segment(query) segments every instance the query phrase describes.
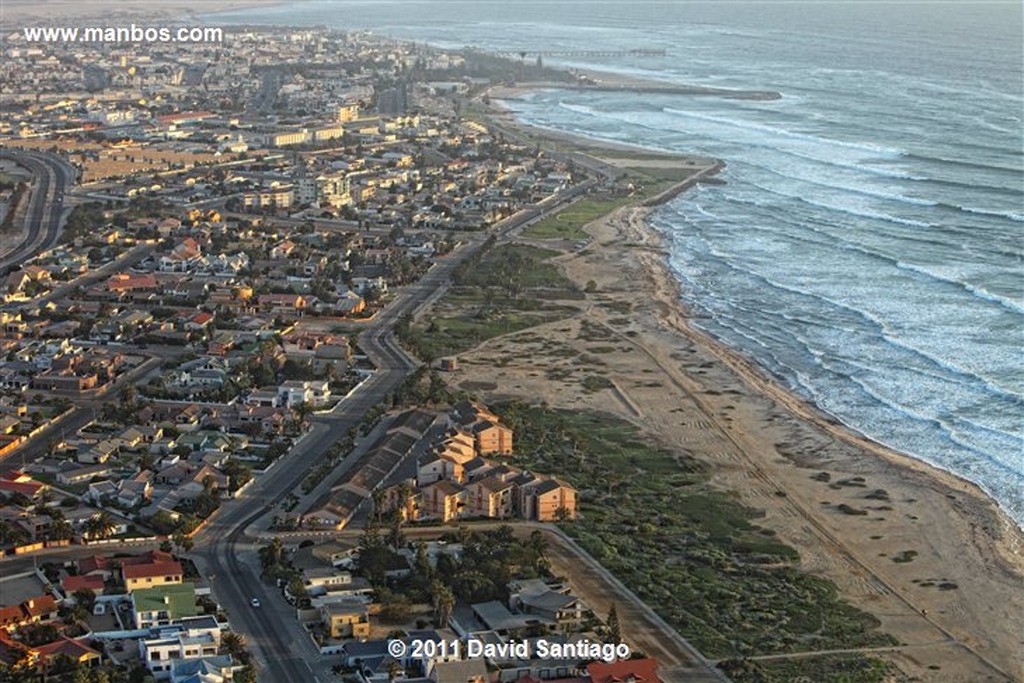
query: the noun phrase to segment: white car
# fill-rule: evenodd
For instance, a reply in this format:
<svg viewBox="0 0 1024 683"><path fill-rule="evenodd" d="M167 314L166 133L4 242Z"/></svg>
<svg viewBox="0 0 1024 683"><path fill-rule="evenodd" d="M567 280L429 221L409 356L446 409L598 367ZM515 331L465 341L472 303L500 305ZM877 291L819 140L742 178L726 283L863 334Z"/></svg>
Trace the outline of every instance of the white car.
<svg viewBox="0 0 1024 683"><path fill-rule="evenodd" d="M250 602L252 607L257 608L261 607L260 599L253 597Z"/></svg>

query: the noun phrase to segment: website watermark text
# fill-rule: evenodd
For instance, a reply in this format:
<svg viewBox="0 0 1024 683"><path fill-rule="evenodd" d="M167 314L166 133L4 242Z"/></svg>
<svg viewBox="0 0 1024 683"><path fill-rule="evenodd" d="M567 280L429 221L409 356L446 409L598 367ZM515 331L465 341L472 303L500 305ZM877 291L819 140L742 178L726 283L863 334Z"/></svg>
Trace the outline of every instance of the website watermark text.
<svg viewBox="0 0 1024 683"><path fill-rule="evenodd" d="M27 42L42 43L219 43L224 41L224 30L220 27L144 27L132 24L128 26L88 27L23 27L23 37Z"/></svg>

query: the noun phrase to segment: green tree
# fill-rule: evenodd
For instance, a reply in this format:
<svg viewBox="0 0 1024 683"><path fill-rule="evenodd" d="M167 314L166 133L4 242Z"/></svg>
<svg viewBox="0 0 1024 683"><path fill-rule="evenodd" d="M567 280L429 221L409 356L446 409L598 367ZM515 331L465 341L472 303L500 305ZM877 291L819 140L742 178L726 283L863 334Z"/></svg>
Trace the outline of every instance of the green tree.
<svg viewBox="0 0 1024 683"><path fill-rule="evenodd" d="M36 667L29 658L26 656L11 664L7 664L0 662L0 683L37 683L39 676Z"/></svg>
<svg viewBox="0 0 1024 683"><path fill-rule="evenodd" d="M283 556L283 547L280 538L274 538L269 544L260 548L258 552L264 572L268 571L272 568L280 564Z"/></svg>
<svg viewBox="0 0 1024 683"><path fill-rule="evenodd" d="M115 522L109 512L101 511L91 516L84 524L83 529L90 539L105 539L112 536L117 527Z"/></svg>
<svg viewBox="0 0 1024 683"><path fill-rule="evenodd" d="M308 592L301 578L297 576L289 581L288 586L288 591L296 600L297 606L301 607L309 605L309 597Z"/></svg>
<svg viewBox="0 0 1024 683"><path fill-rule="evenodd" d="M174 545L178 550L178 552L190 552L194 546L194 542L191 536L181 532L177 532L172 535L172 541Z"/></svg>
<svg viewBox="0 0 1024 683"><path fill-rule="evenodd" d="M231 656L240 662L247 662L249 657L246 647L246 642L244 636L235 632L229 631L223 634L221 638L221 648L224 653Z"/></svg>
<svg viewBox="0 0 1024 683"><path fill-rule="evenodd" d="M75 591L73 594L74 599L77 604L82 606L87 612L92 612L94 606L96 602L96 595L90 590L82 588Z"/></svg>
<svg viewBox="0 0 1024 683"><path fill-rule="evenodd" d="M233 680L237 683L256 683L257 679L257 672L253 662L249 662L244 665L242 670L236 673Z"/></svg>
<svg viewBox="0 0 1024 683"><path fill-rule="evenodd" d="M426 585L430 585L433 581L435 577L435 571L429 561L426 544L422 541L418 541L416 545L415 568L415 572L418 577L422 577L425 581Z"/></svg>
<svg viewBox="0 0 1024 683"><path fill-rule="evenodd" d="M49 537L54 540L65 540L70 539L73 535L73 528L66 518L61 516L57 518L54 518L50 525L49 533Z"/></svg>
<svg viewBox="0 0 1024 683"><path fill-rule="evenodd" d="M119 402L122 415L126 421L131 420L134 416L138 408L138 391L135 385L129 382L121 386L119 393Z"/></svg>
<svg viewBox="0 0 1024 683"><path fill-rule="evenodd" d="M622 642L621 627L614 602L611 606L606 622L606 631L609 642L617 644Z"/></svg>
<svg viewBox="0 0 1024 683"><path fill-rule="evenodd" d="M439 580L435 580L432 585L432 601L434 606L436 622L439 628L447 628L455 603L455 596L451 588Z"/></svg>

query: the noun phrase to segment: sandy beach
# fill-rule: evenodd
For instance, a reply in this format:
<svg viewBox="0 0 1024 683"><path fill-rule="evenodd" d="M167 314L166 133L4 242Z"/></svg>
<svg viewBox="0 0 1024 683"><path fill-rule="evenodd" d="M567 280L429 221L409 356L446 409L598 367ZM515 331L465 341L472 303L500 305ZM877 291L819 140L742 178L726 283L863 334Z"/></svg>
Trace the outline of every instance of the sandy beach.
<svg viewBox="0 0 1024 683"><path fill-rule="evenodd" d="M630 422L658 444L708 464L714 484L765 515L759 522L800 553L800 568L833 581L849 602L875 615L900 644L870 653L893 661L909 680L954 683L1024 681L1024 533L978 486L858 435L780 386L746 358L697 329L683 303L679 283L667 266L664 238L649 226L650 206L626 206L585 226L591 238L586 247L546 240L523 241L563 252L553 259L586 296L554 302L572 310L560 319L490 339L460 357L461 370L446 377L486 402L514 399L560 408L609 412ZM123 24L138 18L166 18L275 4L279 0L50 0L0 0L0 23L8 27L36 23L73 22L85 18ZM501 124L599 156L613 146L523 126L504 113ZM580 380L594 371L594 344L579 332L586 326L598 327L612 341L602 342L599 371L611 384L595 392ZM714 160L666 156L645 162L665 168L677 163L696 172L710 167ZM491 91L495 99L521 96L523 87Z"/></svg>
<svg viewBox="0 0 1024 683"><path fill-rule="evenodd" d="M454 381L486 400L517 399L571 409L609 411L631 422L665 446L710 464L714 483L765 514L762 524L800 552L802 569L832 579L848 601L880 618L883 629L902 643L891 651L871 653L891 660L913 680L951 682L1024 680L1024 534L983 491L969 482L873 442L849 430L781 387L746 359L695 328L681 301L679 284L668 268L662 237L647 224L650 207L627 206L589 224L590 245L580 250L547 239L523 242L566 251L554 259L580 288L592 280L597 288L582 301L559 302L578 310L567 318L489 340L461 357L464 368ZM613 385L599 392L588 391L579 378L595 369L579 360L590 348L580 328L597 324L616 339L600 353L601 372ZM532 134L580 146L600 158L595 142L532 128ZM707 158L687 162L708 165Z"/></svg>

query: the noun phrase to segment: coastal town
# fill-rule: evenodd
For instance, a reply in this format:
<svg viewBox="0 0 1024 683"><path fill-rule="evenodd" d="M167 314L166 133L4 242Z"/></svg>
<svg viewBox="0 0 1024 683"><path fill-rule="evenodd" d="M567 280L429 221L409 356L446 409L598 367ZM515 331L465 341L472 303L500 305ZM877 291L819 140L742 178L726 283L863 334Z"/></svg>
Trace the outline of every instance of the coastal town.
<svg viewBox="0 0 1024 683"><path fill-rule="evenodd" d="M361 32L242 27L215 41L81 44L27 40L21 30L5 34L0 80L0 681L120 682L613 683L808 680L836 665L855 682L908 680L899 631L862 602L847 604L828 578L802 572L800 556L763 518L805 508L768 477L723 481L763 501L727 493L697 452L706 447L735 465L743 448L730 433L734 390L712 355L681 344L670 362L689 378L667 387L664 359L643 345L642 316L669 305L621 283L602 247L651 257L660 245L621 212L647 211L722 170L716 160L570 142L517 125L500 101L522 87L674 89L545 66L543 56L440 49ZM820 511L835 523L865 524L896 501L890 486L815 460L814 469L794 475L830 492ZM963 642L891 587L878 600L928 638ZM1002 679L1000 666L980 656L965 669ZM929 578L930 595L960 590L954 577ZM687 430L683 441L649 428L651 421ZM691 391L712 402L684 416ZM902 569L918 552L906 550L888 563ZM772 92L735 92L741 99L772 100ZM897 583L853 561L880 586ZM687 383L707 373L722 389Z"/></svg>
<svg viewBox="0 0 1024 683"><path fill-rule="evenodd" d="M372 529L387 515L398 530L403 523L449 525L465 520L569 521L577 515L576 490L557 478L518 469L501 461L513 452L513 431L481 403L451 399L447 410L420 408L359 414L349 401L381 368L359 341L407 289L440 265L472 252L525 208L558 203L586 179L572 162L510 140L455 112L459 96L492 80L467 76L464 57L361 36L305 32L246 33L186 52L168 47L111 47L86 53L6 42L2 162L6 238L31 244L31 253L8 266L3 293L2 543L12 557L32 557L32 569L4 579L3 660L17 680L257 680L259 667L191 555L198 533L228 501L245 500L249 488L315 432L313 427L352 410L362 421L334 443L318 478L343 473L315 498L292 491L269 531ZM513 633L592 633L603 622L546 569L541 533L534 529L531 567L486 590L438 584L438 564L463 562L486 541L512 552L511 526L462 538L381 546L305 541L287 551L275 537L262 574L277 580L321 655L362 680L393 680L396 668L432 681L486 680L484 660L454 662L452 656L388 658L377 613L394 620L395 602L380 600L400 579L435 603L434 630L410 629L407 638L451 641L474 634L499 642ZM55 170L66 212L33 220L39 187L35 164ZM512 680L553 670L576 674L580 662L505 662ZM348 450L360 454L357 466L332 467ZM51 559L49 551L80 548L75 560ZM458 362L450 357L433 363L432 376ZM591 665L602 680L617 669Z"/></svg>

